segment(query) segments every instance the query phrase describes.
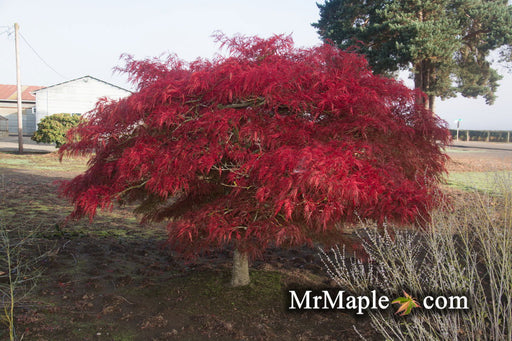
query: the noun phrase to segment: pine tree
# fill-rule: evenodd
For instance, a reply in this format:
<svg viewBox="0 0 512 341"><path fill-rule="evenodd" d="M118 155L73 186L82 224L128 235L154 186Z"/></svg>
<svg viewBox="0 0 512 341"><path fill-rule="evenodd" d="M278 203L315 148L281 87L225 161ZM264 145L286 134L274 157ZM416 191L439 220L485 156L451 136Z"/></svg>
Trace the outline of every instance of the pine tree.
<svg viewBox="0 0 512 341"><path fill-rule="evenodd" d="M326 0L325 4L319 4L320 20L314 25L323 39L332 41L343 49L356 47L359 52L365 54L374 71L383 74L391 74L399 70L409 70L413 73L415 87L429 95L426 99L420 97L419 101L423 103L433 111L435 97L448 98L460 93L466 97L483 96L488 104L493 104L499 81L502 77L491 67L490 54L493 50L502 48L505 52L512 42L512 9L507 0L421 0L405 1L371 0L367 1L349 0ZM506 56L510 57L510 50Z"/></svg>
<svg viewBox="0 0 512 341"><path fill-rule="evenodd" d="M249 258L257 256L268 247L303 244L314 240L340 237L344 222L365 218L410 222L427 215L436 202L437 185L444 171L445 155L442 151L449 138L444 123L414 101L416 92L390 79L373 75L363 57L342 51L329 45L307 49L295 49L290 37L275 36L269 39L219 36L218 41L229 50L228 56L186 63L173 56L164 61L150 60L137 61L128 57L125 69L139 89L127 98L111 102L99 102L90 117L69 135L70 139L60 150L61 155L91 155L88 170L62 186L63 193L74 202L73 217L94 216L98 208L110 208L114 202L137 202L136 211L145 222L168 219L169 245L185 256L193 257L210 250L231 247L235 250L233 285L247 284L249 277L241 278Z"/></svg>

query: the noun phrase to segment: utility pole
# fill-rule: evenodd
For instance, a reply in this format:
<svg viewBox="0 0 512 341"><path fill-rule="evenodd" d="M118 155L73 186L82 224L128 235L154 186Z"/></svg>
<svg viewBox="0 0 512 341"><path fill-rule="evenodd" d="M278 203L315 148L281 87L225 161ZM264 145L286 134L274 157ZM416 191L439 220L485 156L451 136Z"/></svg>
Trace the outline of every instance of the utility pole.
<svg viewBox="0 0 512 341"><path fill-rule="evenodd" d="M462 119L459 118L459 119L455 121L456 123L456 141L459 141L459 130L461 123Z"/></svg>
<svg viewBox="0 0 512 341"><path fill-rule="evenodd" d="M17 87L17 108L18 130L18 134L19 154L23 154L23 139L22 106L22 102L21 79L20 72L19 49L19 27L18 23L14 23L15 35L15 41L16 63Z"/></svg>

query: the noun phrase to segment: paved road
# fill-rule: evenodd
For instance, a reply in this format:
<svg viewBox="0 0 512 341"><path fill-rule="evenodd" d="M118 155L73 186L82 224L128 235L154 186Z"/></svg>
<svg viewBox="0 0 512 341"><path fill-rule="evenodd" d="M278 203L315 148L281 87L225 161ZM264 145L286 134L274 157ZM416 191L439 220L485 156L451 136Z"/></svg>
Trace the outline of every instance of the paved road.
<svg viewBox="0 0 512 341"><path fill-rule="evenodd" d="M507 143L485 142L477 142L469 141L471 142L459 141L453 141L450 149L460 150L475 151L503 151L507 152L508 151L512 152L512 143Z"/></svg>
<svg viewBox="0 0 512 341"><path fill-rule="evenodd" d="M53 144L38 144L30 139L30 137L24 136L23 141L23 146L24 152L29 153L47 153L52 152L57 150ZM8 136L0 136L0 152L18 152L18 136L14 135L10 135Z"/></svg>

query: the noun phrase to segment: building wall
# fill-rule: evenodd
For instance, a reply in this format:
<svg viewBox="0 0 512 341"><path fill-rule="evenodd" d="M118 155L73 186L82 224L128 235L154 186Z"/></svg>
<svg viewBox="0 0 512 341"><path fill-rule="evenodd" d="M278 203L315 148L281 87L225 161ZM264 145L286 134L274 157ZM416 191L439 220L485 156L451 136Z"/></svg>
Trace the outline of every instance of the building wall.
<svg viewBox="0 0 512 341"><path fill-rule="evenodd" d="M5 117L0 115L0 137L4 136L9 134L8 129L8 121Z"/></svg>
<svg viewBox="0 0 512 341"><path fill-rule="evenodd" d="M35 117L36 125L43 118L49 115L58 113L83 114L93 109L99 98L103 97L107 97L114 100L128 96L130 92L90 77L85 77L78 79L46 88L36 91L36 112Z"/></svg>
<svg viewBox="0 0 512 341"><path fill-rule="evenodd" d="M0 101L0 115L8 119L7 125L9 134L18 134L17 103L13 101ZM22 102L23 131L24 135L30 135L34 133L36 129L35 116L31 108L35 107L35 102Z"/></svg>
<svg viewBox="0 0 512 341"><path fill-rule="evenodd" d="M34 114L31 109L26 109L22 111L22 115L23 135L33 135L36 130L37 125L36 124L36 119ZM9 134L18 134L18 120L17 113L13 113L6 115L2 115L8 119L8 128Z"/></svg>

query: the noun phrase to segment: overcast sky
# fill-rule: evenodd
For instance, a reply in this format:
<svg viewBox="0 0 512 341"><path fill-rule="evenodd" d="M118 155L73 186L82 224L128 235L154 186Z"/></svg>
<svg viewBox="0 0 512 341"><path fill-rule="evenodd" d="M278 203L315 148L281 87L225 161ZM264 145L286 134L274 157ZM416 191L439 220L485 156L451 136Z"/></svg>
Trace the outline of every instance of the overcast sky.
<svg viewBox="0 0 512 341"><path fill-rule="evenodd" d="M16 21L20 26L20 32L26 40L21 39L20 46L22 84L46 86L89 75L129 89L125 75L113 74L112 69L120 64L119 56L125 52L139 59L158 56L171 52L186 60L192 60L198 57L211 58L218 50L211 37L214 31L219 30L230 36L237 33L267 37L273 34L291 34L297 46L308 47L320 44L320 40L311 23L318 21L319 13L316 3L323 0L194 0L185 1L169 0L126 0L122 1L104 0L73 1L51 0L42 1L26 0L0 0L0 84L16 84L14 41L13 26ZM512 130L512 75L504 71L505 78L501 82L496 103L492 106L487 106L483 99L453 99L437 102L437 114L453 126L456 119L462 118L462 129L493 129Z"/></svg>

